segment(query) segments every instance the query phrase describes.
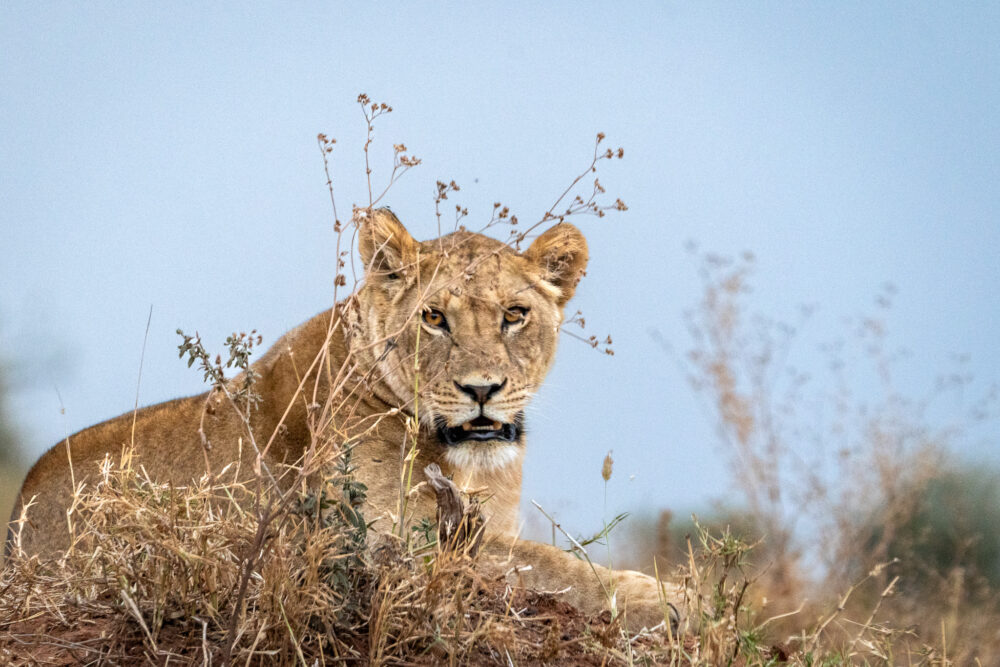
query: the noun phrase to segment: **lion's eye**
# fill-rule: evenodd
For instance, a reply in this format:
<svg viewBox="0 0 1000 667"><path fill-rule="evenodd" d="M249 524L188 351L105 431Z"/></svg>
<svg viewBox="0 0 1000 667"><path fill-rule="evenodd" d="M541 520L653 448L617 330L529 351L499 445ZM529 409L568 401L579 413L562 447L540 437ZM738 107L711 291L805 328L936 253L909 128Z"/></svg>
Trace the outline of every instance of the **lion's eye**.
<svg viewBox="0 0 1000 667"><path fill-rule="evenodd" d="M433 327L448 330L448 325L445 316L440 311L433 309L428 309L423 311L422 318L425 323Z"/></svg>
<svg viewBox="0 0 1000 667"><path fill-rule="evenodd" d="M506 327L524 322L526 314L528 313L528 308L518 306L515 306L505 309L503 317L503 326Z"/></svg>

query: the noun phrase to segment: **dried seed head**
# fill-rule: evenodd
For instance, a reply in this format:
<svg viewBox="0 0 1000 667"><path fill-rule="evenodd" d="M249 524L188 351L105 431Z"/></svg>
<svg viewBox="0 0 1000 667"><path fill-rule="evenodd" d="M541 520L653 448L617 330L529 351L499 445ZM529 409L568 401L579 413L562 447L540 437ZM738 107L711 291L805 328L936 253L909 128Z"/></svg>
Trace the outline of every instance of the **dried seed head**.
<svg viewBox="0 0 1000 667"><path fill-rule="evenodd" d="M603 462L601 475L606 483L611 478L613 470L613 462L612 453L610 450L605 457Z"/></svg>

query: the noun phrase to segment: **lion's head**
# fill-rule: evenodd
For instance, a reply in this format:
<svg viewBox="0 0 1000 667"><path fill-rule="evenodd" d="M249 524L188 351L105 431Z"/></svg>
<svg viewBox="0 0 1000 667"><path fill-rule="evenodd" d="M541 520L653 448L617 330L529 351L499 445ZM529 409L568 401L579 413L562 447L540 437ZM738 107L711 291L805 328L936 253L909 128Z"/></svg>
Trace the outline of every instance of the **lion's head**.
<svg viewBox="0 0 1000 667"><path fill-rule="evenodd" d="M407 411L417 411L422 426L435 434L450 465L498 467L516 459L522 443L524 409L553 363L563 311L585 269L588 253L584 237L574 226L560 222L538 237L524 253L483 235L462 230L431 241L416 242L390 210L358 211L360 253L365 266L365 283L357 297L364 343L383 387L392 392L392 401Z"/></svg>

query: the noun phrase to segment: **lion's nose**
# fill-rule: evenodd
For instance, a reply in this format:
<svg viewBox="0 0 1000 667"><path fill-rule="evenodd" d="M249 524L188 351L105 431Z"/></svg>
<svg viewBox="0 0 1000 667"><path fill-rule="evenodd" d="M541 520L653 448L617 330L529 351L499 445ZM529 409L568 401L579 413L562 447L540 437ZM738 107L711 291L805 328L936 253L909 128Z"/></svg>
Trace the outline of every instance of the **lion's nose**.
<svg viewBox="0 0 1000 667"><path fill-rule="evenodd" d="M480 404L484 404L494 395L501 390L506 384L506 379L500 384L478 385L463 385L455 382L455 386L461 391L474 399Z"/></svg>

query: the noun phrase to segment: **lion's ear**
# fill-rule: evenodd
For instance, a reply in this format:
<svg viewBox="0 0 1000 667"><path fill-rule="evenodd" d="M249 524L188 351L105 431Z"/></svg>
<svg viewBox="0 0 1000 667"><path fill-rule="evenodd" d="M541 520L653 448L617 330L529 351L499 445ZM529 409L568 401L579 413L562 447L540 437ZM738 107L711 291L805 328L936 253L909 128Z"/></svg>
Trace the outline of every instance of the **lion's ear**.
<svg viewBox="0 0 1000 667"><path fill-rule="evenodd" d="M588 250L585 238L577 228L568 223L558 223L538 237L524 253L525 257L541 267L543 274L543 279L558 290L557 303L561 308L572 298L577 284L584 274L588 259Z"/></svg>
<svg viewBox="0 0 1000 667"><path fill-rule="evenodd" d="M416 258L416 242L394 214L387 208L372 209L366 208L355 209L354 217L359 227L359 250L367 276L379 275L392 277L397 274L403 274Z"/></svg>

